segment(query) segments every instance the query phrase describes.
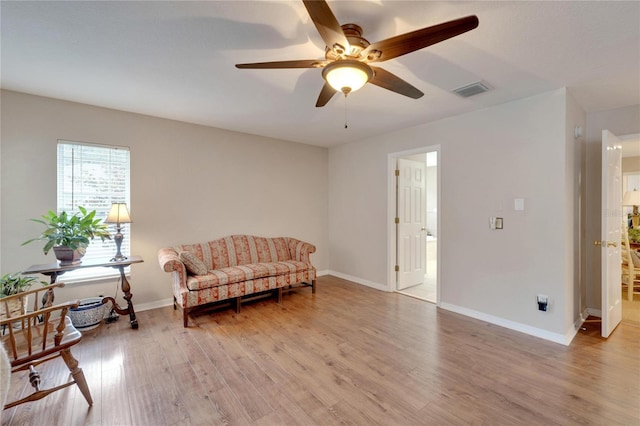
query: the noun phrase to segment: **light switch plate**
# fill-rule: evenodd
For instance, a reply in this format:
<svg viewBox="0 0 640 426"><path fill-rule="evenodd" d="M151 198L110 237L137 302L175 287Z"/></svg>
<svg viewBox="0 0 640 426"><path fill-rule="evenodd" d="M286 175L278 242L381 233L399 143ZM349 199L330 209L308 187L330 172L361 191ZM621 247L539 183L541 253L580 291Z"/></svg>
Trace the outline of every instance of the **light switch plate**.
<svg viewBox="0 0 640 426"><path fill-rule="evenodd" d="M517 211L523 211L525 210L524 205L524 199L522 198L517 198L515 199L514 200L514 210Z"/></svg>

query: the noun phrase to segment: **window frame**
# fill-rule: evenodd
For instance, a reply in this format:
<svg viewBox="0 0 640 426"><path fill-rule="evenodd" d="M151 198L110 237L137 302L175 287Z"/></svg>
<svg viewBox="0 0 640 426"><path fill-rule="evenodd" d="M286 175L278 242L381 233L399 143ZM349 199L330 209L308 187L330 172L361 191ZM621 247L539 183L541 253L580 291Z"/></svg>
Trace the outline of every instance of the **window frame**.
<svg viewBox="0 0 640 426"><path fill-rule="evenodd" d="M56 151L57 155L56 176L57 180L56 195L56 208L58 213L65 210L70 214L77 212L79 206L84 206L88 211L97 210L96 218L105 220L112 202L125 202L131 211L131 151L129 147L81 142L58 138ZM119 272L113 268L84 268L66 272L64 276L65 283L86 283L120 278ZM115 224L107 224L112 237L103 243L99 238L92 240L87 250L86 260L94 259L103 260L116 254L116 249L113 237L116 231ZM131 224L123 224L121 232L125 235L121 250L124 256L130 256ZM131 268L127 267L124 273L129 274ZM71 149L71 158L65 149ZM76 189L77 186L88 189ZM118 157L124 157L119 162ZM107 150L101 152L96 150Z"/></svg>

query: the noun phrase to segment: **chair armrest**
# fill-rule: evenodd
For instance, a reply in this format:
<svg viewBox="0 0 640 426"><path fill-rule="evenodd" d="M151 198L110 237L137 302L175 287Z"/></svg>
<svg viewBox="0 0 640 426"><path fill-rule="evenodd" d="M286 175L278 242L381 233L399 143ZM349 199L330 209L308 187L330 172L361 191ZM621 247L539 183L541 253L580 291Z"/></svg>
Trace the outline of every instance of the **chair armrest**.
<svg viewBox="0 0 640 426"><path fill-rule="evenodd" d="M9 312L9 303L15 300L20 300L20 303L24 303L31 302L32 307L32 311L38 310L38 303L42 303L44 307L52 306L55 297L53 289L66 286L62 281L58 283L50 284L21 292L20 293L0 298L0 305L2 305L3 311L1 312Z"/></svg>
<svg viewBox="0 0 640 426"><path fill-rule="evenodd" d="M52 290L56 288L60 288L66 285L62 282L58 282L58 283L43 285L36 288L30 289L13 295L7 296L0 298L0 301L8 301L14 299L20 298L31 294L36 293Z"/></svg>
<svg viewBox="0 0 640 426"><path fill-rule="evenodd" d="M288 238L288 246L291 256L293 260L301 261L306 263L310 263L310 254L316 252L316 247L309 243L293 238Z"/></svg>
<svg viewBox="0 0 640 426"><path fill-rule="evenodd" d="M76 300L58 304L53 306L47 307L30 312L22 315L14 316L0 320L0 327L5 325L24 320L35 318L46 314L50 314L56 311L61 311L66 308L65 314L70 309L79 307L80 301Z"/></svg>

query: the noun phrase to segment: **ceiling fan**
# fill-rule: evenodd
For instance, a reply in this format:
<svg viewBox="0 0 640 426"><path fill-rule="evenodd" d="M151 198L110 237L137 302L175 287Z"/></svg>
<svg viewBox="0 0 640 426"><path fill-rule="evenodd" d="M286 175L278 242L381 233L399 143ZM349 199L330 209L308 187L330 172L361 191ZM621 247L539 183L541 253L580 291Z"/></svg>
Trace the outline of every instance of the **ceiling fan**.
<svg viewBox="0 0 640 426"><path fill-rule="evenodd" d="M424 93L397 76L381 68L368 65L373 63L386 61L440 42L476 28L479 23L478 18L474 15L461 18L389 38L375 43L370 43L362 37L362 28L356 24L351 23L340 25L325 0L302 0L312 20L326 45L325 60L298 60L237 64L236 68L265 69L311 68L323 68L322 73L325 83L316 102L316 107L323 107L338 92L342 92L345 96L363 86L367 82L414 99L422 97Z"/></svg>

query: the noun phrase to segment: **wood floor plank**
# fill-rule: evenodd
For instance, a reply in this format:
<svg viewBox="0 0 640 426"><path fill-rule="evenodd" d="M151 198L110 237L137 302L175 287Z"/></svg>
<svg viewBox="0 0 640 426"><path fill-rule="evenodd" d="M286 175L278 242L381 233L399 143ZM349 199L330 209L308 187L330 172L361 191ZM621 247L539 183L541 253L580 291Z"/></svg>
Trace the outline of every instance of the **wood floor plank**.
<svg viewBox="0 0 640 426"><path fill-rule="evenodd" d="M133 331L125 319L88 331L74 352L85 372L95 403L90 410L74 386L43 399L2 412L2 425L189 425L456 425L479 424L504 425L640 425L640 324L623 322L608 340L600 338L598 329L589 324L567 347L439 309L428 302L393 293L381 292L334 277L319 277L316 295L305 288L284 294L282 305L270 298L245 304L240 314L225 308L192 316L189 328L183 328L181 311L166 307L138 313L140 328ZM56 380L68 374L62 364L46 372L46 380ZM25 378L22 383L12 382L9 392L19 394L27 391Z"/></svg>

